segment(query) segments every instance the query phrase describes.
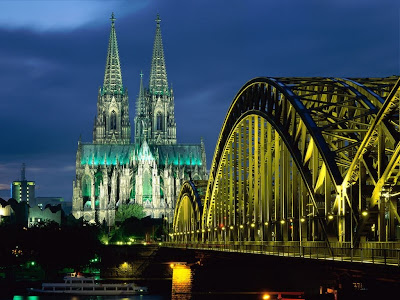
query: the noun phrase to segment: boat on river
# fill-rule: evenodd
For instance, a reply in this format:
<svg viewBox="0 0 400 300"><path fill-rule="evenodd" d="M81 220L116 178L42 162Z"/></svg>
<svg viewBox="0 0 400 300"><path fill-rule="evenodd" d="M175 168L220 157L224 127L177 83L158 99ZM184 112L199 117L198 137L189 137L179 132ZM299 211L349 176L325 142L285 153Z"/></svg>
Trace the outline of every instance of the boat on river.
<svg viewBox="0 0 400 300"><path fill-rule="evenodd" d="M42 283L42 289L30 288L27 291L32 294L59 294L82 295L134 295L147 294L148 290L147 287L138 286L133 283L102 283L98 282L92 277L86 277L76 273L72 273L69 275L64 277L64 283Z"/></svg>

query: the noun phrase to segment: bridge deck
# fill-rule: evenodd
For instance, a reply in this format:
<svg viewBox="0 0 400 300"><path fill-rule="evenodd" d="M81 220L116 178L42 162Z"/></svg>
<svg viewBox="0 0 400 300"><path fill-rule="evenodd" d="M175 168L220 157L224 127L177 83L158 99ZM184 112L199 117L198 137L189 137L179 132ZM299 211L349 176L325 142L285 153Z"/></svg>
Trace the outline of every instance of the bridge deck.
<svg viewBox="0 0 400 300"><path fill-rule="evenodd" d="M400 249L357 248L343 247L333 247L329 248L319 246L275 245L259 243L253 243L233 244L227 243L223 244L187 243L181 243L171 242L162 244L167 247L219 251L245 253L280 256L283 257L302 258L306 259L338 261L355 263L372 264L392 266L400 267Z"/></svg>

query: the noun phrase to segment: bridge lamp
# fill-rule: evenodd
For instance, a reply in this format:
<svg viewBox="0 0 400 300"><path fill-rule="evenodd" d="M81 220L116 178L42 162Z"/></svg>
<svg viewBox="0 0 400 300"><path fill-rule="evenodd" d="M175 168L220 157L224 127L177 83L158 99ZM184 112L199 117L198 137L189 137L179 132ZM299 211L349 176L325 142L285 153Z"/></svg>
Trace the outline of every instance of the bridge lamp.
<svg viewBox="0 0 400 300"><path fill-rule="evenodd" d="M215 227L214 229L216 232L217 228L217 227Z"/></svg>
<svg viewBox="0 0 400 300"><path fill-rule="evenodd" d="M268 294L264 294L262 298L264 300L269 300L270 299L270 295Z"/></svg>
<svg viewBox="0 0 400 300"><path fill-rule="evenodd" d="M362 216L364 217L368 216L368 211L364 210L363 212L362 210Z"/></svg>
<svg viewBox="0 0 400 300"><path fill-rule="evenodd" d="M255 227L255 224L253 223L252 222L250 226L253 228Z"/></svg>
<svg viewBox="0 0 400 300"><path fill-rule="evenodd" d="M220 229L225 230L225 227L224 226Z"/></svg>
<svg viewBox="0 0 400 300"><path fill-rule="evenodd" d="M281 220L280 222L281 224L285 224L285 220Z"/></svg>
<svg viewBox="0 0 400 300"><path fill-rule="evenodd" d="M267 227L269 223L267 222L264 223Z"/></svg>
<svg viewBox="0 0 400 300"><path fill-rule="evenodd" d="M331 214L329 214L328 217L329 220L333 220L334 216Z"/></svg>
<svg viewBox="0 0 400 300"><path fill-rule="evenodd" d="M305 222L305 218L303 216L300 220L301 223L304 223Z"/></svg>
<svg viewBox="0 0 400 300"><path fill-rule="evenodd" d="M195 231L198 233L199 233L199 230Z"/></svg>
<svg viewBox="0 0 400 300"><path fill-rule="evenodd" d="M239 227L242 229L245 227L241 224Z"/></svg>
<svg viewBox="0 0 400 300"><path fill-rule="evenodd" d="M231 225L229 228L232 230L234 227Z"/></svg>
<svg viewBox="0 0 400 300"><path fill-rule="evenodd" d="M192 234L194 234L194 231L191 231Z"/></svg>
<svg viewBox="0 0 400 300"><path fill-rule="evenodd" d="M212 231L210 230L212 229L208 228L208 232Z"/></svg>
<svg viewBox="0 0 400 300"><path fill-rule="evenodd" d="M206 230L202 229L202 233L205 233L205 231Z"/></svg>

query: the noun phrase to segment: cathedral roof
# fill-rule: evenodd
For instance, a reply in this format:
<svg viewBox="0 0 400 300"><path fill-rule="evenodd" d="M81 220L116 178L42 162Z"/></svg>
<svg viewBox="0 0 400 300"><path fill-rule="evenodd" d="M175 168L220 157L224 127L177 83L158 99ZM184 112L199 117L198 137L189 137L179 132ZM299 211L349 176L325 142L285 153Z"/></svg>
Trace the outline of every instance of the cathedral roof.
<svg viewBox="0 0 400 300"><path fill-rule="evenodd" d="M155 154L158 150L159 161L159 165L164 165L168 164L177 165L202 165L202 159L201 144L176 144L174 145L155 145L149 146Z"/></svg>
<svg viewBox="0 0 400 300"><path fill-rule="evenodd" d="M166 68L164 54L160 24L161 20L157 14L156 24L157 23L154 43L151 67L149 88L151 93L156 94L161 94L168 93L168 85Z"/></svg>
<svg viewBox="0 0 400 300"><path fill-rule="evenodd" d="M130 157L134 155L135 145L133 144L81 144L81 164L84 165L88 164L103 165L105 164L110 165L116 165L118 159L119 164L124 164L129 163Z"/></svg>
<svg viewBox="0 0 400 300"><path fill-rule="evenodd" d="M111 29L108 48L106 65L104 78L104 82L102 92L104 94L108 93L113 94L123 94L124 92L122 80L122 75L121 71L117 40L115 28L115 20L114 13L112 13L111 20Z"/></svg>
<svg viewBox="0 0 400 300"><path fill-rule="evenodd" d="M135 144L81 144L81 164L84 165L88 164L101 165L116 165L118 159L119 164L125 164L129 163L131 158L140 159L139 155L135 155L135 153L140 154L143 147L138 150ZM151 154L158 162L158 166L173 165L202 165L202 150L200 144L187 144L165 145L145 145L145 152L149 155ZM148 148L152 152L148 154Z"/></svg>

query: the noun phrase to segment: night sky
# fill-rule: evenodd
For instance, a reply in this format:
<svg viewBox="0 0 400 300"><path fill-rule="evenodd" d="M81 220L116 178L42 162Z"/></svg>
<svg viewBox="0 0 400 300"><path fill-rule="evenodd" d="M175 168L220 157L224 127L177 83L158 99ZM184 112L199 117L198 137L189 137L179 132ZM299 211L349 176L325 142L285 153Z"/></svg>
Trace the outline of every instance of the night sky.
<svg viewBox="0 0 400 300"><path fill-rule="evenodd" d="M237 91L250 79L259 76L324 76L347 77L382 77L400 74L400 0L322 0L240 1L205 0L197 1L160 0L92 1L0 1L0 142L0 197L8 199L10 194L10 183L20 177L21 163L27 164L27 179L36 181L36 196L61 196L70 202L72 195L72 183L75 173L75 158L79 136L83 142L91 142L99 86L103 84L107 48L110 30L110 16L113 11L116 17L116 28L124 86L129 90L131 124L133 133L135 100L139 89L139 74L142 69L146 86L148 84L157 13L162 18L161 26L169 84L174 88L178 143L199 143L202 135L205 141L209 168L219 132L228 108Z"/></svg>

